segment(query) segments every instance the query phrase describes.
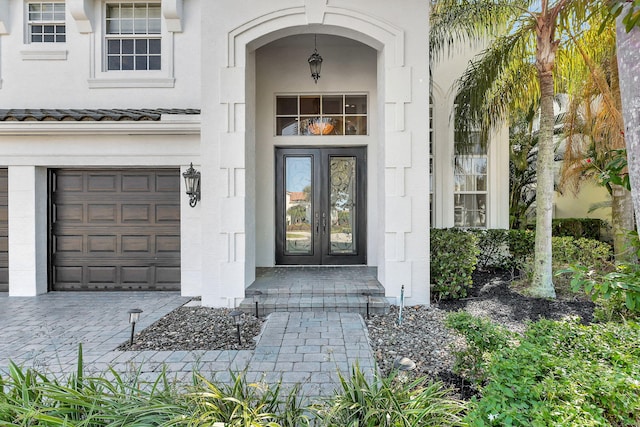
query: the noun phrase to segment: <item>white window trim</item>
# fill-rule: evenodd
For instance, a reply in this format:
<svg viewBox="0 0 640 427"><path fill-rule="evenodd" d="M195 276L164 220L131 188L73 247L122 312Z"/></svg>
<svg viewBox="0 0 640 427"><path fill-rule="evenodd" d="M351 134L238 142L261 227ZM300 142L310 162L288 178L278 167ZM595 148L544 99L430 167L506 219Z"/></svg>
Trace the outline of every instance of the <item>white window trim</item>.
<svg viewBox="0 0 640 427"><path fill-rule="evenodd" d="M370 119L371 115L370 96L369 92L327 92L299 93L276 93L273 100L273 136L276 138L282 138L287 139L303 137L303 138L316 137L333 138L348 137L350 140L358 138L367 137L370 135ZM277 135L277 119L280 117L292 117L292 115L280 115L276 114L277 110L277 101L279 97L298 97L298 109L297 120L314 117L316 115L306 115L300 114L300 97L311 96L317 96L322 97L329 96L342 96L343 98L347 96L365 96L367 104L367 113L351 114L345 113L343 108L343 114L327 114L321 113L320 117L340 115L344 118L347 116L364 117L366 120L367 134L321 135L323 134L315 135L298 134L296 135Z"/></svg>
<svg viewBox="0 0 640 427"><path fill-rule="evenodd" d="M36 60L67 60L68 55L68 51L65 47L68 42L42 43L37 42L31 43L30 38L31 33L30 31L28 15L29 11L29 3L35 2L24 1L23 18L24 49L19 52L23 61ZM68 29L69 25L68 12L65 1L46 1L46 3L65 3L65 33L67 41L68 39Z"/></svg>
<svg viewBox="0 0 640 427"><path fill-rule="evenodd" d="M170 88L175 87L174 65L174 33L167 30L166 19L161 11L161 23L162 27L160 35L162 47L161 56L161 70L144 70L126 71L116 70L106 71L106 42L106 30L105 26L106 16L106 4L120 2L116 0L107 0L102 2L96 18L96 31L91 34L92 57L90 75L88 83L90 89L116 88ZM150 0L129 0L121 2L132 3L139 2L150 3Z"/></svg>

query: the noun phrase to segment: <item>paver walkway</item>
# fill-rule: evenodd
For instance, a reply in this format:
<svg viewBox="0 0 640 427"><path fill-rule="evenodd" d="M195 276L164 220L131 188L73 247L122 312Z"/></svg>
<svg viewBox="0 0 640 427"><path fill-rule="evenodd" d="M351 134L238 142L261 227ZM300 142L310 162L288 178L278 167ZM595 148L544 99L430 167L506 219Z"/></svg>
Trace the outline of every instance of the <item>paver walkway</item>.
<svg viewBox="0 0 640 427"><path fill-rule="evenodd" d="M120 292L98 293L73 292L69 293L51 293L32 298L10 297L0 292L0 372L5 372L9 361L56 375L73 372L76 366L78 344L82 343L86 371L91 374L103 373L110 367L123 374L140 369L143 378L152 381L164 367L173 376L179 380L188 380L195 368L203 375L216 381L227 381L231 372L246 370L247 380L271 383L281 380L285 384L302 383L304 396L311 397L330 394L337 385L338 369L347 375L351 365L357 361L362 369L369 374L373 373L375 363L362 317L356 313L320 312L276 312L269 316L255 350L229 351L116 351L116 347L130 338L128 312L132 307L144 310L135 330L140 331L190 299L171 292Z"/></svg>

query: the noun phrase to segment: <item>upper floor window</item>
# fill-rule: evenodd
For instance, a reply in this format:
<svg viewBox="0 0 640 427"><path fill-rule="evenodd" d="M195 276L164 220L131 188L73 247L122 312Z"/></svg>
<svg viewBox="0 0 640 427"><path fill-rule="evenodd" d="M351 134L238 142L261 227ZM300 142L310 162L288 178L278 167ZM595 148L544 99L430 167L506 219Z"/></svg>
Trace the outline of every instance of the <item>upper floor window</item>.
<svg viewBox="0 0 640 427"><path fill-rule="evenodd" d="M329 135L367 135L367 95L360 94L342 95L289 95L276 97L276 135L290 136L295 135L324 136Z"/></svg>
<svg viewBox="0 0 640 427"><path fill-rule="evenodd" d="M63 2L28 2L28 30L30 43L62 43L66 42L65 5Z"/></svg>
<svg viewBox="0 0 640 427"><path fill-rule="evenodd" d="M134 3L107 3L106 8L106 29L105 33L106 53L106 71L119 70L161 70L161 7L159 2L136 2Z"/></svg>

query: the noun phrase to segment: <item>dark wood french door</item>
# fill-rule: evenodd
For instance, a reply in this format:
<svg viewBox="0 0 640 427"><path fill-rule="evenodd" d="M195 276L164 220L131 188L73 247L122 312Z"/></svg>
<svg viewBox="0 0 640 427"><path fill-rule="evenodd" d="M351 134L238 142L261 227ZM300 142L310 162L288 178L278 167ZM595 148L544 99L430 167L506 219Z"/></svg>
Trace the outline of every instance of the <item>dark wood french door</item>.
<svg viewBox="0 0 640 427"><path fill-rule="evenodd" d="M311 148L276 148L276 264L283 265L349 265L366 263L366 147L337 148L333 147Z"/></svg>

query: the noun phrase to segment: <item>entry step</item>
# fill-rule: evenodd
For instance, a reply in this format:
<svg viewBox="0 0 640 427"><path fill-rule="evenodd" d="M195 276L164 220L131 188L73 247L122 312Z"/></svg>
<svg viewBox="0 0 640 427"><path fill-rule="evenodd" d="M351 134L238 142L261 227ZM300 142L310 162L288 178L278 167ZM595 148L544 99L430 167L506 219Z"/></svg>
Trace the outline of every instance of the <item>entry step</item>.
<svg viewBox="0 0 640 427"><path fill-rule="evenodd" d="M357 312L365 316L368 308L370 314L378 314L387 313L389 309L389 302L384 296L350 295L330 295L325 296L315 295L290 295L286 296L278 294L272 295L266 295L252 296L244 299L239 306L240 310L250 314L256 314L256 303L259 316L263 316L273 312L284 311L352 312Z"/></svg>

